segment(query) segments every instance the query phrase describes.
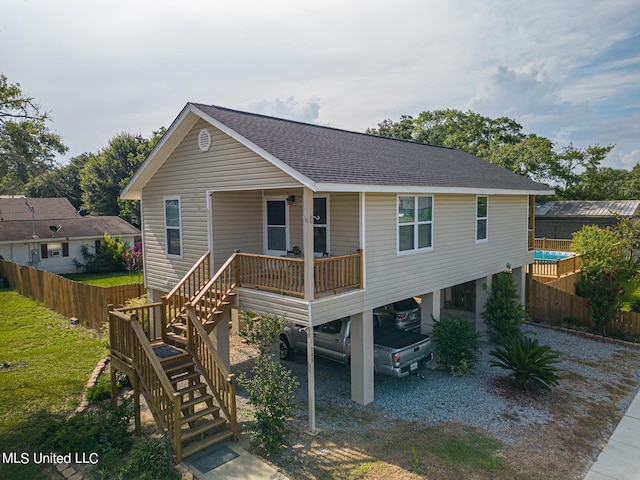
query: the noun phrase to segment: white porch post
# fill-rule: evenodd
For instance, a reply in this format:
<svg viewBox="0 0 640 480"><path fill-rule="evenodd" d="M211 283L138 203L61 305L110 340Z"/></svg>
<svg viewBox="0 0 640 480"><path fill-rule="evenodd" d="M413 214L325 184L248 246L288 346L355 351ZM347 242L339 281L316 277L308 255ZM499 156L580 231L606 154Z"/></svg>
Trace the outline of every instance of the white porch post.
<svg viewBox="0 0 640 480"><path fill-rule="evenodd" d="M367 310L356 315L351 315L351 329L350 333L351 343L351 399L359 404L366 405L374 400L374 364L373 341L373 310Z"/></svg>
<svg viewBox="0 0 640 480"><path fill-rule="evenodd" d="M217 351L226 366L230 371L230 347L229 328L228 328L230 316L229 312L227 312L220 322L209 335Z"/></svg>
<svg viewBox="0 0 640 480"><path fill-rule="evenodd" d="M525 271L524 267L518 267L513 269L512 270L512 276L513 282L519 297L520 304L524 306L526 303L526 298L525 285L526 287Z"/></svg>
<svg viewBox="0 0 640 480"><path fill-rule="evenodd" d="M488 292L484 289L485 284L490 290L492 283L492 277L490 274L489 276L477 279L476 282L476 299L475 304L476 326L476 332L483 334L487 332L487 326L482 316L482 312L484 311L484 306L488 298Z"/></svg>
<svg viewBox="0 0 640 480"><path fill-rule="evenodd" d="M431 334L433 330L434 321L440 321L441 299L441 290L439 289L421 296L421 334Z"/></svg>
<svg viewBox="0 0 640 480"><path fill-rule="evenodd" d="M308 302L312 301L314 297L314 260L313 209L313 191L305 186L303 189L303 234L304 282L304 299ZM308 315L307 342L307 362L308 394L309 422L309 433L313 435L317 433L316 427L315 408L315 369L313 325L312 314L311 309L309 304Z"/></svg>

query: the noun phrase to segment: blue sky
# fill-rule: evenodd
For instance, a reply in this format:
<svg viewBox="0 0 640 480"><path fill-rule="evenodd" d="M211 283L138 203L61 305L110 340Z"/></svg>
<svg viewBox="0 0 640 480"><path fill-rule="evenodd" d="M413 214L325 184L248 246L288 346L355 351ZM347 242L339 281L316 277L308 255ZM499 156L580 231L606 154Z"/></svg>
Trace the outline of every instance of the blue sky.
<svg viewBox="0 0 640 480"><path fill-rule="evenodd" d="M66 158L85 152L96 152L122 131L147 135L161 126L168 126L187 101L219 105L357 131L376 126L381 121L441 108L470 109L489 117L508 116L523 125L525 131L550 138L560 148L572 142L576 146L617 144L604 163L615 168L632 168L640 159L640 0L538 0L534 2L511 0L405 0L401 2L348 0L299 1L271 0L181 0L112 0L105 2L78 0L3 0L0 10L0 71L35 99L53 116L51 126L71 149Z"/></svg>

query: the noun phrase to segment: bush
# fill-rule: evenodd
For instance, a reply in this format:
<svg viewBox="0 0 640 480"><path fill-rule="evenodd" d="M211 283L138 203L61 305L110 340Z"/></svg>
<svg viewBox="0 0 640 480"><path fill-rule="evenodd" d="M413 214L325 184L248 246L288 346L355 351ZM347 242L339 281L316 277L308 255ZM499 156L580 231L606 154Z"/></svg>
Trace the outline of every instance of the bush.
<svg viewBox="0 0 640 480"><path fill-rule="evenodd" d="M86 263L84 266L76 260L76 268L84 268L87 273L105 273L121 271L125 271L125 253L128 249L128 244L121 239L121 237L114 238L105 233L101 242L99 249L93 254L89 252L89 248L86 244L81 247L81 253Z"/></svg>
<svg viewBox="0 0 640 480"><path fill-rule="evenodd" d="M265 448L269 455L277 453L286 443L290 431L288 427L288 419L292 416L295 405L293 398L293 390L300 385L289 369L271 360L275 356L271 351L277 352L279 336L285 321L282 317L271 315L260 317L252 313L244 315L247 326L244 335L248 342L259 349L261 355L256 358L251 379L244 371L239 375L238 382L247 392L249 401L253 406L257 429L250 432L253 438L260 442Z"/></svg>
<svg viewBox="0 0 640 480"><path fill-rule="evenodd" d="M86 396L87 402L92 403L101 401L106 399L110 397L111 391L111 387L110 378L105 375L100 375L97 380L95 384L87 389Z"/></svg>
<svg viewBox="0 0 640 480"><path fill-rule="evenodd" d="M173 455L168 437L164 436L163 437L152 439L144 437L134 443L129 453L128 461L121 471L121 476L122 480L171 480L179 478L173 467Z"/></svg>
<svg viewBox="0 0 640 480"><path fill-rule="evenodd" d="M520 326L524 323L525 315L524 309L520 302L520 299L510 273L502 272L497 275L492 283L491 288L485 286L485 290L490 292L482 314L493 339L501 344L507 341L512 337L521 337Z"/></svg>
<svg viewBox="0 0 640 480"><path fill-rule="evenodd" d="M501 346L490 352L490 355L498 359L490 362L490 366L496 366L511 371L511 377L514 385L523 390L529 387L540 389L550 390L552 385L558 385L559 377L556 373L560 370L554 365L558 360L557 355L553 354L549 346L539 344L537 340L524 336L522 337L514 337L508 340Z"/></svg>
<svg viewBox="0 0 640 480"><path fill-rule="evenodd" d="M447 370L451 375L458 376L464 376L474 367L478 356L478 335L475 331L474 327L468 319L463 317L454 316L442 319L434 324L433 336L440 359L439 360L441 367Z"/></svg>

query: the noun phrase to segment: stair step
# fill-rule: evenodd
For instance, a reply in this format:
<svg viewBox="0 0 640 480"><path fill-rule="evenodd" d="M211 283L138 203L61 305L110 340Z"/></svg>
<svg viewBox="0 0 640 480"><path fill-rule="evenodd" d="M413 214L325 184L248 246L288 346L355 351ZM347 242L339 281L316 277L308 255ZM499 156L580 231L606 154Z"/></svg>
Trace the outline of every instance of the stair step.
<svg viewBox="0 0 640 480"><path fill-rule="evenodd" d="M205 437L204 439L198 442L191 443L182 449L182 454L183 458L187 457L210 446L211 446L233 437L233 432L229 430L224 430L213 435Z"/></svg>
<svg viewBox="0 0 640 480"><path fill-rule="evenodd" d="M191 371L187 370L188 371L180 372L176 371L174 376L170 375L168 371L167 374L170 378L170 382L174 385L186 380L195 379L200 379L200 372Z"/></svg>
<svg viewBox="0 0 640 480"><path fill-rule="evenodd" d="M206 384L199 382L199 383L192 385L190 385L184 388L176 390L177 393L184 395L201 389L206 388Z"/></svg>
<svg viewBox="0 0 640 480"><path fill-rule="evenodd" d="M167 332L166 335L166 339L167 343L183 348L186 346L186 338L184 337L171 332Z"/></svg>
<svg viewBox="0 0 640 480"><path fill-rule="evenodd" d="M173 364L182 364L186 363L185 360L192 361L191 354L187 352L184 352L179 354L164 358L160 358L160 363L163 365L169 365L173 366Z"/></svg>
<svg viewBox="0 0 640 480"><path fill-rule="evenodd" d="M182 333L185 332L186 332L186 325L182 323L173 323L167 328L170 328L174 330L174 331L178 331Z"/></svg>
<svg viewBox="0 0 640 480"><path fill-rule="evenodd" d="M227 423L226 419L222 417L216 418L218 419L208 421L199 425L194 428L190 428L182 433L182 436L181 436L183 444L197 437L213 430L219 428Z"/></svg>
<svg viewBox="0 0 640 480"><path fill-rule="evenodd" d="M211 413L216 419L218 418L217 413L219 412L220 408L216 406L208 407L204 409L195 412L189 415L183 417L180 421L182 425L190 423L199 419Z"/></svg>
<svg viewBox="0 0 640 480"><path fill-rule="evenodd" d="M195 368L195 364L193 360L189 358L189 361L180 362L175 364L163 365L166 374L170 377L173 375L177 375L191 371Z"/></svg>
<svg viewBox="0 0 640 480"><path fill-rule="evenodd" d="M186 401L182 402L181 407L184 408L188 408L196 405L200 403L208 401L213 400L213 396L210 394L206 393L196 398Z"/></svg>

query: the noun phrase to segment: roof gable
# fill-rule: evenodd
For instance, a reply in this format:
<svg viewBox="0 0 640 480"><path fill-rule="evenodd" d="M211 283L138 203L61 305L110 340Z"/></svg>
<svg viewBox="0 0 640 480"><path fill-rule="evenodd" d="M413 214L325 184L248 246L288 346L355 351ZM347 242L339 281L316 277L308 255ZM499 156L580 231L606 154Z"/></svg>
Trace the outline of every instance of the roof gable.
<svg viewBox="0 0 640 480"><path fill-rule="evenodd" d="M404 191L412 189L430 189L434 191L449 191L511 193L552 193L552 189L459 150L398 140L303 123L202 104L188 104L164 137L175 135L180 128L180 117L184 122L190 113L204 119L263 157L313 190ZM122 193L123 198L136 198L144 185L170 153L161 146L153 151Z"/></svg>

